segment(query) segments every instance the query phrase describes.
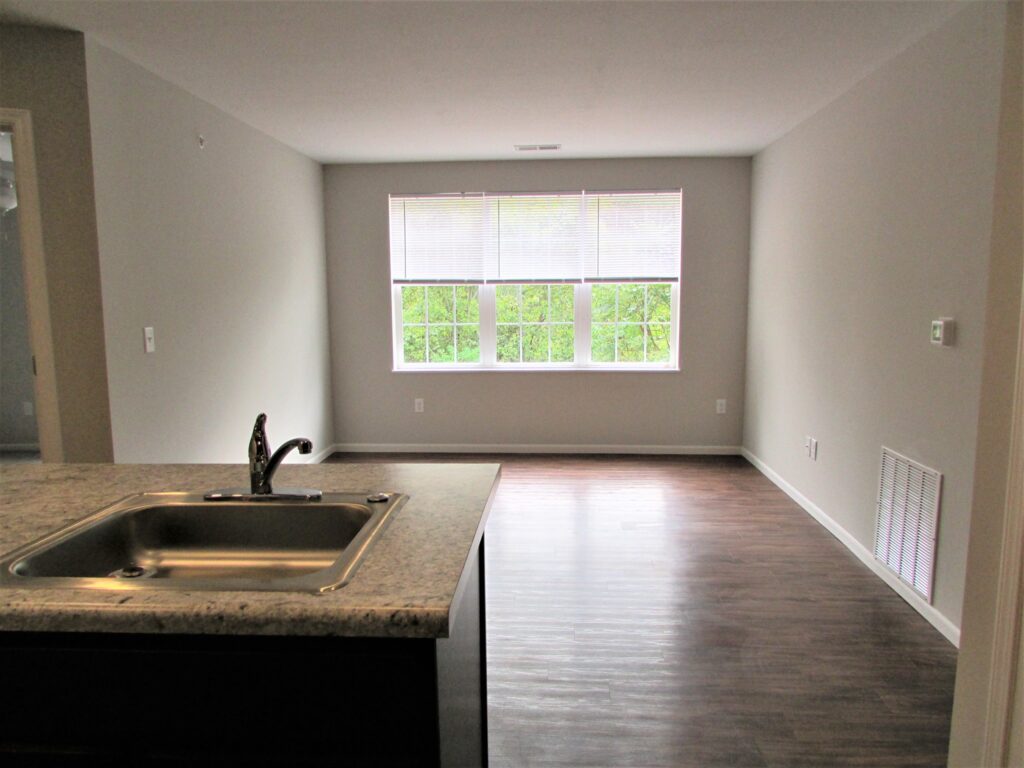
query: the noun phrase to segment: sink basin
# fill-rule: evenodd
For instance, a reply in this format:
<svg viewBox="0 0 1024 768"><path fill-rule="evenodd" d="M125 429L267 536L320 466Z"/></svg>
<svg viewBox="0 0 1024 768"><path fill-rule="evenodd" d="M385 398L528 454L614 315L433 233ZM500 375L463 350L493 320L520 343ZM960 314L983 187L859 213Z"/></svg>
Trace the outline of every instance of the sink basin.
<svg viewBox="0 0 1024 768"><path fill-rule="evenodd" d="M319 501L204 501L202 494L148 493L129 497L6 555L0 562L0 585L14 587L66 587L125 591L139 589L289 591L323 593L346 584L387 521L409 498L402 494L378 494L386 500L369 502L367 494L325 494Z"/></svg>

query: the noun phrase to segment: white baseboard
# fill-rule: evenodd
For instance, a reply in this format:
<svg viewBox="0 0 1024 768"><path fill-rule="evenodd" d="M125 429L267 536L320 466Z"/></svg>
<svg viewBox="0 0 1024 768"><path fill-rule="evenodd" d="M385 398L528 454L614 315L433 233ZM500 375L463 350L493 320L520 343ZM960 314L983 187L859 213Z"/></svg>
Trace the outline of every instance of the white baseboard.
<svg viewBox="0 0 1024 768"><path fill-rule="evenodd" d="M741 453L747 460L831 533L890 587L915 609L955 646L959 648L960 630L953 622L927 602L877 560L872 553L851 534L798 490L746 448L742 448Z"/></svg>
<svg viewBox="0 0 1024 768"><path fill-rule="evenodd" d="M326 452L375 453L435 453L554 454L626 454L649 455L741 455L741 448L737 446L633 445L597 444L445 444L339 443L332 446Z"/></svg>
<svg viewBox="0 0 1024 768"><path fill-rule="evenodd" d="M0 452L12 452L35 451L39 450L39 443L5 443L0 445Z"/></svg>

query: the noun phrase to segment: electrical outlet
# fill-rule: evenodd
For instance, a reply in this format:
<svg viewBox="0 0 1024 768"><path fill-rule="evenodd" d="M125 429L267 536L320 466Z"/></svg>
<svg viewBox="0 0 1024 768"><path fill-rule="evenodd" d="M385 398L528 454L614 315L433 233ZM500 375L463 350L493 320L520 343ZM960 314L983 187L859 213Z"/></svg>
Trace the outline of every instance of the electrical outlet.
<svg viewBox="0 0 1024 768"><path fill-rule="evenodd" d="M716 399L716 413L720 415L727 412L727 399Z"/></svg>
<svg viewBox="0 0 1024 768"><path fill-rule="evenodd" d="M414 398L414 413L424 413L424 398Z"/></svg>

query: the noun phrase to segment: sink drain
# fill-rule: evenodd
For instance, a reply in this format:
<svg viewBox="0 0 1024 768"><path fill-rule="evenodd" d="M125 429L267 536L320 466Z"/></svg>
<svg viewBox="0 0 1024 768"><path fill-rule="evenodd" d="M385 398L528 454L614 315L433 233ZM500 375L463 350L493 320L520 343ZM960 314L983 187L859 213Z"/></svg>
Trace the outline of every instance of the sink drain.
<svg viewBox="0 0 1024 768"><path fill-rule="evenodd" d="M120 579L133 579L147 577L151 576L155 573L155 569L151 567L132 565L114 571L109 574L109 577Z"/></svg>

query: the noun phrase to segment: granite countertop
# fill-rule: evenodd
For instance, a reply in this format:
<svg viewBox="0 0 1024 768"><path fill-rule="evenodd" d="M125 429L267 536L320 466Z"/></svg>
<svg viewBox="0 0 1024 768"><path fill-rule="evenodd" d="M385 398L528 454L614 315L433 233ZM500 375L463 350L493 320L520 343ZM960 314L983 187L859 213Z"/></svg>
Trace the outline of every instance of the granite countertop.
<svg viewBox="0 0 1024 768"><path fill-rule="evenodd" d="M140 590L129 593L86 589L0 588L0 631L25 631L403 637L446 637L462 573L482 533L500 467L495 464L352 464L282 465L275 478L276 485L317 487L326 492L402 491L410 497L373 544L350 582L339 590L321 595L279 592ZM47 464L0 466L0 553L6 553L124 497L146 491L198 491L246 484L249 469L244 465L179 465Z"/></svg>

